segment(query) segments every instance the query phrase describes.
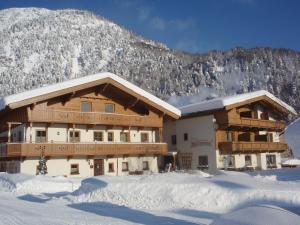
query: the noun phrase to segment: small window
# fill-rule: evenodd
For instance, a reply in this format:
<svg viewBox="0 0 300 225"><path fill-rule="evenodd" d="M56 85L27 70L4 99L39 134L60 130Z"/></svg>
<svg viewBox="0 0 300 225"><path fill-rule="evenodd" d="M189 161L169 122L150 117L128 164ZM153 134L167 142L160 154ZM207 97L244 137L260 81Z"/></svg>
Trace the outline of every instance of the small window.
<svg viewBox="0 0 300 225"><path fill-rule="evenodd" d="M46 142L46 131L44 130L38 130L37 129L36 134L35 142L39 143Z"/></svg>
<svg viewBox="0 0 300 225"><path fill-rule="evenodd" d="M129 170L128 163L129 162L122 162L122 171L128 171Z"/></svg>
<svg viewBox="0 0 300 225"><path fill-rule="evenodd" d="M172 135L171 138L172 145L176 145L177 143L176 135Z"/></svg>
<svg viewBox="0 0 300 225"><path fill-rule="evenodd" d="M252 166L252 162L251 155L246 155L245 158L245 166Z"/></svg>
<svg viewBox="0 0 300 225"><path fill-rule="evenodd" d="M114 140L114 134L115 133L111 132L106 133L108 134L108 142L113 142Z"/></svg>
<svg viewBox="0 0 300 225"><path fill-rule="evenodd" d="M22 136L22 132L20 130L18 133L18 142L22 142L22 138L23 140Z"/></svg>
<svg viewBox="0 0 300 225"><path fill-rule="evenodd" d="M234 167L235 161L235 160L234 156L227 156L226 158L227 166L230 167Z"/></svg>
<svg viewBox="0 0 300 225"><path fill-rule="evenodd" d="M81 111L84 112L91 112L92 110L92 106L91 102L81 102Z"/></svg>
<svg viewBox="0 0 300 225"><path fill-rule="evenodd" d="M69 136L70 138L70 142L80 142L80 132L78 131L70 131Z"/></svg>
<svg viewBox="0 0 300 225"><path fill-rule="evenodd" d="M149 170L149 162L147 161L143 161L143 170Z"/></svg>
<svg viewBox="0 0 300 225"><path fill-rule="evenodd" d="M109 172L114 172L114 163L110 163L108 164L109 168Z"/></svg>
<svg viewBox="0 0 300 225"><path fill-rule="evenodd" d="M98 141L101 142L103 141L103 132L95 131L94 134L94 141Z"/></svg>
<svg viewBox="0 0 300 225"><path fill-rule="evenodd" d="M129 133L127 132L121 132L120 135L120 141L123 142L129 142Z"/></svg>
<svg viewBox="0 0 300 225"><path fill-rule="evenodd" d="M188 139L188 133L184 133L184 141L187 141Z"/></svg>
<svg viewBox="0 0 300 225"><path fill-rule="evenodd" d="M198 169L203 170L207 170L208 168L208 156L199 156L198 159Z"/></svg>
<svg viewBox="0 0 300 225"><path fill-rule="evenodd" d="M71 164L71 170L70 174L73 175L79 174L79 164Z"/></svg>
<svg viewBox="0 0 300 225"><path fill-rule="evenodd" d="M268 154L270 155L266 155L266 158L267 168L274 168L278 167L276 165L276 155L272 155Z"/></svg>
<svg viewBox="0 0 300 225"><path fill-rule="evenodd" d="M141 142L146 143L144 142L149 142L149 134L147 133L141 133Z"/></svg>
<svg viewBox="0 0 300 225"><path fill-rule="evenodd" d="M106 103L105 106L105 112L110 113L114 113L115 111L115 109L114 104L110 103Z"/></svg>

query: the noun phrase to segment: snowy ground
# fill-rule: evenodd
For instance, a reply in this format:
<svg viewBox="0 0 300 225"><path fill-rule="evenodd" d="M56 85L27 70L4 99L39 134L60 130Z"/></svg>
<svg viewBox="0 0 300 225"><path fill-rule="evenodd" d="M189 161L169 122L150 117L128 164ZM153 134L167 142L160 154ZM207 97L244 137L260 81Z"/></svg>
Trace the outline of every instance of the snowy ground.
<svg viewBox="0 0 300 225"><path fill-rule="evenodd" d="M96 177L85 179L72 179L61 177L36 177L17 174L11 175L0 173L0 225L32 225L36 224L51 225L67 224L71 225L114 224L136 224L155 225L166 224L181 225L212 224L216 225L235 224L300 224L300 168L256 172L250 173L226 172L213 176L198 172L193 174L183 173L156 174L148 176L104 177Z"/></svg>

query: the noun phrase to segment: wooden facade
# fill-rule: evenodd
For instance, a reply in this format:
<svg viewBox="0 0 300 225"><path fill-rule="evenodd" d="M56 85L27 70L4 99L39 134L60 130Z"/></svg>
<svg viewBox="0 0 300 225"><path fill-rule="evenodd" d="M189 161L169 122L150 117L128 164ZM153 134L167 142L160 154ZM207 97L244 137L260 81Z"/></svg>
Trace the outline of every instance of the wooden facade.
<svg viewBox="0 0 300 225"><path fill-rule="evenodd" d="M167 145L162 141L163 117L179 118L178 116L165 108L138 94L111 79L106 78L98 81L62 90L28 99L8 105L4 110L0 111L0 128L2 133L6 133L6 136L1 137L0 157L4 158L15 157L38 157L42 154L49 157L61 157L107 155L141 155L145 154L154 155L161 155L167 153ZM48 129L56 124L65 124L68 128L67 137L70 131L75 133L75 128L81 125L85 125L87 131L97 126L104 126L106 130L119 127L130 132L131 129L157 131L157 140L154 142L148 139L147 143L136 143L130 141L130 135L128 135L128 143L108 143L104 142L90 143L73 143L70 140L64 143L52 141L48 138ZM37 143L33 140L31 131L34 124L44 124L43 130L45 130L46 136L41 139L45 143ZM17 143L12 141L11 135L14 128L24 125L25 129L24 138ZM30 133L30 137L26 139L27 131Z"/></svg>
<svg viewBox="0 0 300 225"><path fill-rule="evenodd" d="M0 145L0 157L40 157L42 152L46 157L64 157L85 156L108 155L113 155L117 156L121 155L142 155L146 154L153 155L162 155L166 154L167 150L167 145L164 143L8 143Z"/></svg>
<svg viewBox="0 0 300 225"><path fill-rule="evenodd" d="M278 136L285 130L285 124L284 120L287 116L286 111L270 100L266 101L267 97L260 97L237 104L228 106L221 110L213 112L215 118L218 125L216 132L216 147L220 152L222 154L262 153L273 152L282 152L288 150L288 145ZM277 135L276 138L273 136Z"/></svg>

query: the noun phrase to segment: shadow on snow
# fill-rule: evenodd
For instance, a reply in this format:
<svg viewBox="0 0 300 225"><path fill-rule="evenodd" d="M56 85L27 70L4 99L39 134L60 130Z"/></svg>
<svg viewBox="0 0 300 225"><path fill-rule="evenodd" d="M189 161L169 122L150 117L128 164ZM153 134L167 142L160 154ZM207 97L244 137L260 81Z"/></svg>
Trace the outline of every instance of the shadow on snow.
<svg viewBox="0 0 300 225"><path fill-rule="evenodd" d="M69 207L102 216L125 220L129 222L142 224L147 225L161 225L165 224L180 225L199 225L199 223L195 223L187 221L181 219L177 219L169 217L156 215L122 206L117 205L106 202L96 202L92 203L85 203L73 204L69 205Z"/></svg>

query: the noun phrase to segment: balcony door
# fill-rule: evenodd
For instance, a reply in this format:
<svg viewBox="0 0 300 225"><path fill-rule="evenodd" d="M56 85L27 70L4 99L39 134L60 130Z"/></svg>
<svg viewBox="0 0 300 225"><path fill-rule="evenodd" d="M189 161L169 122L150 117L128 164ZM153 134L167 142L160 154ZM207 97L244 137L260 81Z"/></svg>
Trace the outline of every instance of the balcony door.
<svg viewBox="0 0 300 225"><path fill-rule="evenodd" d="M35 138L35 142L38 143L42 143L46 142L46 131L44 130L37 130L36 133Z"/></svg>
<svg viewBox="0 0 300 225"><path fill-rule="evenodd" d="M104 160L102 159L94 159L94 176L97 176L104 175Z"/></svg>

